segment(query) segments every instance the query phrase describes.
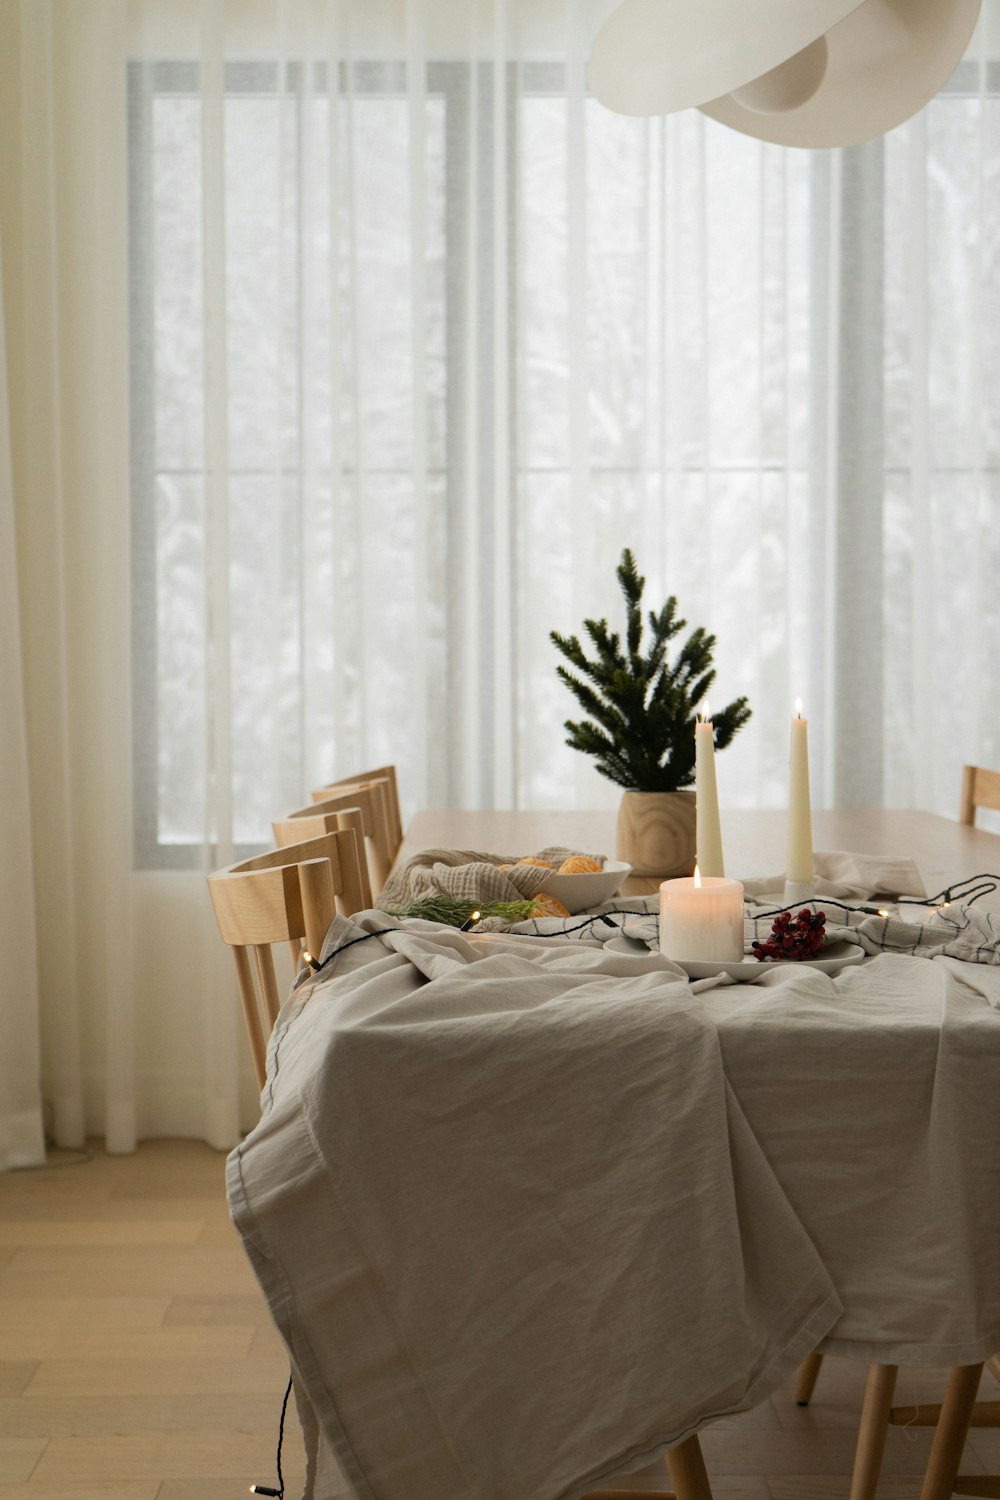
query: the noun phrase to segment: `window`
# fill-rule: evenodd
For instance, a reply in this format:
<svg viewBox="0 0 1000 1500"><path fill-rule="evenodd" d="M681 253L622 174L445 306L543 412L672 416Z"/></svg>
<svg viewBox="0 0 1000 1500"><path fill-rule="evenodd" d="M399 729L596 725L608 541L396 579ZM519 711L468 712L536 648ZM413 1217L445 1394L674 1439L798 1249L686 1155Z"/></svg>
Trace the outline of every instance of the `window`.
<svg viewBox="0 0 1000 1500"><path fill-rule="evenodd" d="M791 681L825 697L827 732L815 749L819 800L953 804L952 748L912 693L925 656L945 699L966 689L947 659L955 637L936 634L923 600L958 593L970 566L981 571L988 630L1000 623L988 576L1000 560L979 539L996 507L998 431L981 394L998 386L1000 345L983 330L982 307L997 300L999 161L982 155L982 111L997 113L999 77L966 63L921 118L881 141L841 154L765 148L694 113L646 122L615 117L584 97L579 79L558 63L431 62L414 82L403 61L341 63L332 114L324 64L227 62L220 89L207 88L195 62L134 62L129 73L136 858L140 866L196 866L205 843L246 853L268 840L269 820L341 768L396 759L413 798L429 805L557 805L596 799L561 731L571 705L555 684L546 633L616 608L613 568L622 544L641 537L656 562L650 589L677 591L684 609L720 637L720 700L747 691L760 720L785 721ZM781 734L742 737L727 755L731 801L768 806L785 796ZM914 745L940 745L919 773ZM959 628L973 642L982 635L970 613Z"/></svg>

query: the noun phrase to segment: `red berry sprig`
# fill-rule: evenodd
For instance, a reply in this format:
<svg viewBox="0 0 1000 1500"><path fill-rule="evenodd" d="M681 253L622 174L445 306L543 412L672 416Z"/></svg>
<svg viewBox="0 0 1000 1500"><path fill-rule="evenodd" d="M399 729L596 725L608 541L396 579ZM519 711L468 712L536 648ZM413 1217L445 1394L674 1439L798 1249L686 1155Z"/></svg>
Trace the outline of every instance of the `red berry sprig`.
<svg viewBox="0 0 1000 1500"><path fill-rule="evenodd" d="M772 935L763 942L755 940L751 944L755 959L762 961L800 961L814 958L825 945L825 912L803 907L794 918L790 912L779 913L772 925Z"/></svg>

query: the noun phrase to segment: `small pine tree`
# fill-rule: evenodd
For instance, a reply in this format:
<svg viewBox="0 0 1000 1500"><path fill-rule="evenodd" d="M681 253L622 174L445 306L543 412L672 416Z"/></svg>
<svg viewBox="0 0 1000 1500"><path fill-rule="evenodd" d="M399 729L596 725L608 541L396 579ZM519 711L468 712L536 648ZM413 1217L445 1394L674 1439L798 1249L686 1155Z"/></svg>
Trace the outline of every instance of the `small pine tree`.
<svg viewBox="0 0 1000 1500"><path fill-rule="evenodd" d="M699 627L690 634L672 663L667 659L668 644L688 623L677 615L678 601L672 594L659 612L648 612L651 637L646 654L641 654L643 627L641 604L646 579L638 575L633 553L626 547L616 573L627 607L626 646L623 651L619 634L610 632L607 621L586 619L583 625L598 655L589 660L577 636L565 637L552 630L549 638L582 678L559 663L556 671L591 718L580 721L566 720L567 744L594 757L600 773L628 790L671 793L694 784L696 710L716 675L711 665L716 639ZM724 749L752 715L745 696L713 713L716 749Z"/></svg>

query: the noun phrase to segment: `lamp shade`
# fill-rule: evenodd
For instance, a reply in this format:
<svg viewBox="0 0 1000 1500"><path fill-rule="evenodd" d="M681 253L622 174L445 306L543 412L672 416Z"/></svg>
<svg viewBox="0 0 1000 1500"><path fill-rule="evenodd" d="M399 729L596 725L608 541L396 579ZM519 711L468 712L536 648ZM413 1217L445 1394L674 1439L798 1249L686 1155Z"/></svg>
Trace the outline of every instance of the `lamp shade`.
<svg viewBox="0 0 1000 1500"><path fill-rule="evenodd" d="M892 129L921 109L943 86L965 52L977 21L981 0L741 0L625 0L597 32L587 75L593 94L615 112L637 115L661 114L695 106L714 119L759 139L792 146L831 147L856 144Z"/></svg>
<svg viewBox="0 0 1000 1500"><path fill-rule="evenodd" d="M625 0L597 32L588 62L588 84L593 95L616 113L641 116L674 112L711 101L770 71L807 47L861 4L863 0Z"/></svg>
<svg viewBox="0 0 1000 1500"><path fill-rule="evenodd" d="M832 147L859 144L893 129L923 108L943 87L966 51L977 21L981 0L867 0L826 34L827 62L822 84L801 105L784 112L763 112L739 90L700 105L705 114L746 134L774 143L804 147Z"/></svg>

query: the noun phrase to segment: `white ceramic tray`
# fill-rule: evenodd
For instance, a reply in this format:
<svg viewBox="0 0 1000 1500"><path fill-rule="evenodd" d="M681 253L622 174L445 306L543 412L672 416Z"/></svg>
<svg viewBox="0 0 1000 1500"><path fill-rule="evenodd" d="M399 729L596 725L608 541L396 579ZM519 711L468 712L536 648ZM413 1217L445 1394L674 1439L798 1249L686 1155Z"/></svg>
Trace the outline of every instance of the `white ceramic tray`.
<svg viewBox="0 0 1000 1500"><path fill-rule="evenodd" d="M753 958L740 961L694 961L674 960L692 978L714 977L724 973L743 982L759 978L771 969L791 966L816 970L832 974L847 966L859 963L866 957L863 947L848 941L842 941L830 945L823 950L823 956L817 959L790 961L786 964L779 961L759 961ZM643 942L624 936L609 940L604 946L609 951L637 956L652 952Z"/></svg>

